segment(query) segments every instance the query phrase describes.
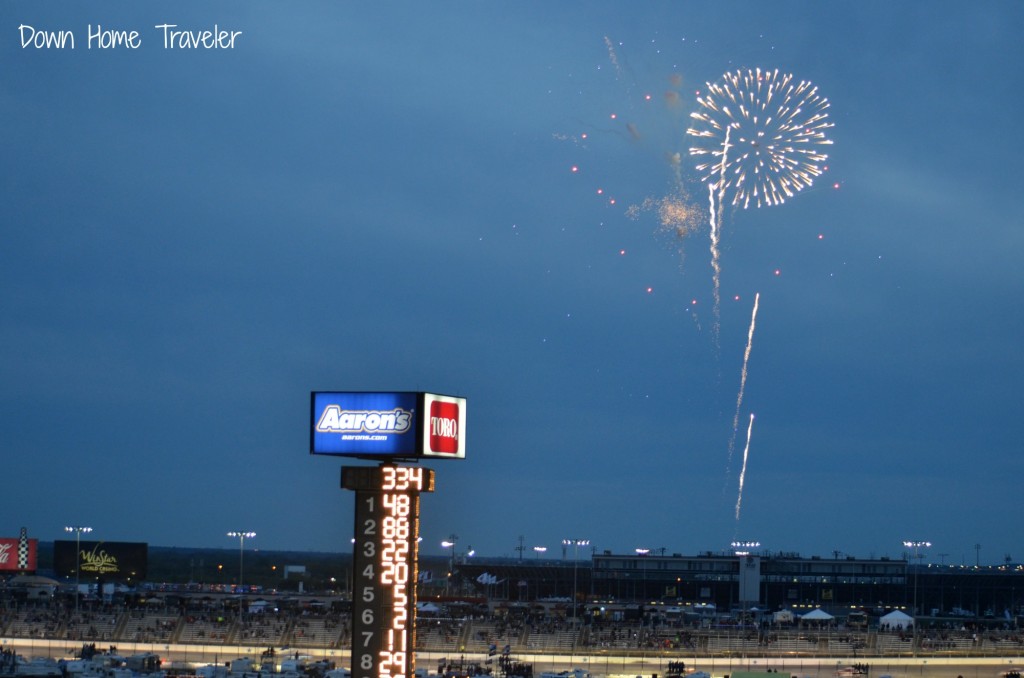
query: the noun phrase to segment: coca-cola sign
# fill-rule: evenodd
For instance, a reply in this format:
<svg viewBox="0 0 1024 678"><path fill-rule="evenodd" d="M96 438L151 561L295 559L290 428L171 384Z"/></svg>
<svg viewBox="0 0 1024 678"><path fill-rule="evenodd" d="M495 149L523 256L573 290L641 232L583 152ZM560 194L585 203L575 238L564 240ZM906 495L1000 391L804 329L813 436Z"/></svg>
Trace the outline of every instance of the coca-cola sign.
<svg viewBox="0 0 1024 678"><path fill-rule="evenodd" d="M0 538L0 572L32 572L36 571L37 547L37 539Z"/></svg>

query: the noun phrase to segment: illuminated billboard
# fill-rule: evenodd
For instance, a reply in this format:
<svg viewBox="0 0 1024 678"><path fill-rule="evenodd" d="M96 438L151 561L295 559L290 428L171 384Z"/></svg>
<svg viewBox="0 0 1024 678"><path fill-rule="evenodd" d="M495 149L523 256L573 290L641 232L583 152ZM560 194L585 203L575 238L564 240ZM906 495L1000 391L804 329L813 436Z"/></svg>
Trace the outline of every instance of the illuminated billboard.
<svg viewBox="0 0 1024 678"><path fill-rule="evenodd" d="M0 572L34 572L37 568L37 539L20 538L0 538Z"/></svg>
<svg viewBox="0 0 1024 678"><path fill-rule="evenodd" d="M466 399L420 392L311 392L310 453L367 458L465 458Z"/></svg>
<svg viewBox="0 0 1024 678"><path fill-rule="evenodd" d="M90 578L102 578L111 580L132 581L144 580L147 572L148 558L148 543L62 540L55 540L54 545L54 569L58 577L76 577L76 566L80 571L80 579L84 581Z"/></svg>

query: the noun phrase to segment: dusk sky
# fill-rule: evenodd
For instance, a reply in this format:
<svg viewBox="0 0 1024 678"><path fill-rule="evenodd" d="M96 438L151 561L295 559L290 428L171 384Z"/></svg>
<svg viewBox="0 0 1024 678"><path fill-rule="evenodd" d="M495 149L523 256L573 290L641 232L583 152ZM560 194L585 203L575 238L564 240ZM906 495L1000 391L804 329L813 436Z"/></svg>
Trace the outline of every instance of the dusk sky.
<svg viewBox="0 0 1024 678"><path fill-rule="evenodd" d="M482 556L515 556L519 539L560 558L563 538L586 539L599 551L722 552L735 540L758 540L764 551L902 557L904 540L928 540L927 563L1024 562L1023 445L1024 223L1019 205L1024 177L1024 4L1017 2L308 2L89 2L8 0L0 4L0 441L3 463L0 536L64 539L64 525L91 525L95 539L167 546L233 548L229 530L255 530L249 548L348 552L355 496L339 489L339 467L367 463L309 454L310 391L428 391L467 398L466 460L435 462L437 492L422 497L422 553L437 555L450 533ZM712 260L709 192L686 134L711 86L750 68L812 82L831 124L812 185L780 204L745 209L721 202L717 260ZM166 49L161 26L239 32L231 45ZM90 29L139 31L137 49L88 47ZM665 205L685 216L685 234L661 225ZM43 30L75 41L44 48Z"/></svg>

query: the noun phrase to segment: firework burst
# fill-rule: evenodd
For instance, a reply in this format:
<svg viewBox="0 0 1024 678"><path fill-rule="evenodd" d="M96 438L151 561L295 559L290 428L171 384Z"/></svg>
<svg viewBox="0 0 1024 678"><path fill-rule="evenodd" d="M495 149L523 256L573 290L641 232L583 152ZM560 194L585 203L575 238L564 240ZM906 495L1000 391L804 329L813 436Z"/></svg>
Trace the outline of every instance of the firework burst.
<svg viewBox="0 0 1024 678"><path fill-rule="evenodd" d="M818 94L818 88L807 81L794 82L792 75L758 69L726 73L716 84L707 83L707 93L697 99L700 109L692 113L687 134L695 138L689 152L697 161L696 168L702 179L721 196L731 196L731 205L745 208L777 205L813 184L814 179L822 174L827 156L820 147L832 143L825 134L833 125L828 119L829 101Z"/></svg>

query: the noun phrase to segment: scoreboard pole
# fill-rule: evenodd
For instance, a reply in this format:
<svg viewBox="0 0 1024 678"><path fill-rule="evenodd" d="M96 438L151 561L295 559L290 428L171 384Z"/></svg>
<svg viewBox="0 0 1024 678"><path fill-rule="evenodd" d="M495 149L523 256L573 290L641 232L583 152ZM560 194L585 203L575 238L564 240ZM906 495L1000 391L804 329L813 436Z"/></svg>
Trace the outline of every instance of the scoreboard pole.
<svg viewBox="0 0 1024 678"><path fill-rule="evenodd" d="M383 464L377 467L342 467L341 488L355 491L355 541L353 555L353 613L351 674L353 678L410 678L415 672L415 650L416 588L418 577L419 494L434 491L434 471L426 468Z"/></svg>

